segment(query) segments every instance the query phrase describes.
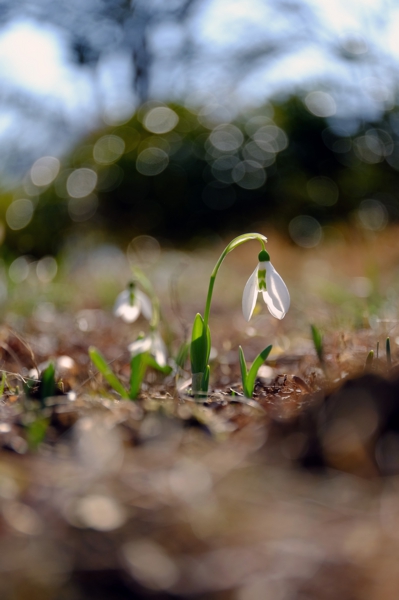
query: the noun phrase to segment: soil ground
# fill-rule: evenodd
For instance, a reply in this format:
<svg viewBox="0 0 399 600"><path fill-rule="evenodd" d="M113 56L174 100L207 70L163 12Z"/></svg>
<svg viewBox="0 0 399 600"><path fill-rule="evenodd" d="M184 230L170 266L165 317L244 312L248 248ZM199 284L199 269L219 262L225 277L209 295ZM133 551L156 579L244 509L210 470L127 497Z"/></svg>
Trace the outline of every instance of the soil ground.
<svg viewBox="0 0 399 600"><path fill-rule="evenodd" d="M138 263L152 281L162 303L164 336L172 357L189 333L194 313L203 311L209 275L224 245L213 239L188 252L159 248L151 238L137 239L126 256L113 246L70 252L59 259L59 273L54 281L39 280L36 262L30 264L28 277L4 287L3 324L0 330L1 369L7 373L0 408L0 598L7 600L66 600L148 598L194 598L222 600L397 600L399 585L399 443L398 314L399 262L398 227L379 233L327 228L323 242L315 249L296 248L269 232L270 259L289 287L293 305L284 321L273 320L261 300L250 324L243 319L240 308L243 286L258 262L256 242L248 243L227 257L216 282L210 322L212 335L211 389L209 397L197 402L189 394L189 365L166 378L149 371L137 401L121 400L96 371L87 354L88 346L98 347L124 382L130 378L128 344L149 327L144 318L129 326L112 315L112 303L129 279L129 260ZM241 343L249 363L263 347L273 343L273 351L259 373L252 401L242 396L237 349ZM43 401L24 392L23 381L36 376L48 359L56 361L60 393ZM310 324L322 330L324 361L319 361L311 339ZM391 337L391 364L386 360L385 341ZM369 350L376 352L372 365L364 368Z"/></svg>

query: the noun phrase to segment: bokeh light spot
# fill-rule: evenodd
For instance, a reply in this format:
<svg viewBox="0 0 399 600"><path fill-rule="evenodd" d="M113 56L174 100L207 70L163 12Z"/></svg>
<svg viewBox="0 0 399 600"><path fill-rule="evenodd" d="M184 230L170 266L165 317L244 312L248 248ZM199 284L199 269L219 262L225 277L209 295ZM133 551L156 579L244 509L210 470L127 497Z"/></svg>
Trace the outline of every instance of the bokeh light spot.
<svg viewBox="0 0 399 600"><path fill-rule="evenodd" d="M334 115L336 112L336 104L334 98L329 94L325 92L319 91L313 91L308 94L305 98L305 104L307 108L310 112L316 116L321 117L328 117Z"/></svg>
<svg viewBox="0 0 399 600"><path fill-rule="evenodd" d="M288 139L284 131L280 128L275 125L267 125L260 128L254 133L252 137L259 147L266 151L271 152L279 152L285 149L288 145Z"/></svg>
<svg viewBox="0 0 399 600"><path fill-rule="evenodd" d="M30 175L33 184L39 187L48 185L52 183L57 176L59 172L60 168L60 162L57 158L50 156L44 156L35 161L31 168Z"/></svg>
<svg viewBox="0 0 399 600"><path fill-rule="evenodd" d="M147 235L141 235L134 238L130 243L127 249L127 254L129 262L143 267L147 267L157 263L161 254L161 248L159 242L154 237Z"/></svg>
<svg viewBox="0 0 399 600"><path fill-rule="evenodd" d="M123 553L130 569L134 577L143 585L148 588L156 590L168 589L177 581L179 573L174 561L165 553L162 547L148 539L142 539L129 542L123 546Z"/></svg>
<svg viewBox="0 0 399 600"><path fill-rule="evenodd" d="M83 198L71 198L68 203L68 211L71 219L76 222L82 222L87 220L94 216L98 206L98 200L96 194L91 194Z"/></svg>
<svg viewBox="0 0 399 600"><path fill-rule="evenodd" d="M153 108L146 113L143 122L144 127L149 131L156 134L161 134L169 132L177 125L179 118L177 114L170 108L163 106L160 106Z"/></svg>
<svg viewBox="0 0 399 600"><path fill-rule="evenodd" d="M122 526L126 518L125 511L115 499L105 496L92 494L83 498L77 503L76 510L76 515L83 526L91 528L100 531L110 531L118 528Z"/></svg>
<svg viewBox="0 0 399 600"><path fill-rule="evenodd" d="M290 236L295 243L300 246L306 248L312 248L317 246L320 242L322 238L322 229L318 221L313 217L305 215L299 215L291 220L288 227Z"/></svg>
<svg viewBox="0 0 399 600"><path fill-rule="evenodd" d="M67 190L69 195L74 198L82 198L88 195L93 191L96 186L97 182L97 174L92 169L84 168L84 167L75 170L69 175L66 184Z"/></svg>
<svg viewBox="0 0 399 600"><path fill-rule="evenodd" d="M9 206L6 212L6 221L10 229L14 230L18 230L22 229L28 225L32 219L34 210L34 206L31 200L25 199L19 199L12 202Z"/></svg>
<svg viewBox="0 0 399 600"><path fill-rule="evenodd" d="M239 186L245 189L256 189L262 186L266 180L266 174L263 168L258 162L250 160L245 160L236 165L233 170L233 179Z"/></svg>
<svg viewBox="0 0 399 600"><path fill-rule="evenodd" d="M21 256L14 260L10 265L8 273L11 280L15 283L20 283L25 280L26 280L29 274L29 263L25 256Z"/></svg>
<svg viewBox="0 0 399 600"><path fill-rule="evenodd" d="M210 135L210 140L213 146L219 150L223 152L233 152L239 148L243 144L244 137L242 133L239 128L233 125L229 124L224 124L218 126L214 129Z"/></svg>
<svg viewBox="0 0 399 600"><path fill-rule="evenodd" d="M230 155L226 155L219 158L213 162L211 169L213 176L220 181L226 183L231 183L234 181L232 172L234 168L240 161L236 156Z"/></svg>
<svg viewBox="0 0 399 600"><path fill-rule="evenodd" d="M150 176L154 176L159 174L166 169L169 161L168 154L167 156L166 152L159 148L152 147L146 149L141 152L137 158L136 167L138 172L144 175Z"/></svg>
<svg viewBox="0 0 399 600"><path fill-rule="evenodd" d="M55 277L57 273L58 269L57 262L54 257L50 256L46 256L38 261L36 268L36 273L39 280L44 283L48 283L52 281Z"/></svg>
<svg viewBox="0 0 399 600"><path fill-rule="evenodd" d="M247 134L251 136L260 128L266 125L274 125L272 118L274 115L274 110L272 106L268 105L271 109L269 115L257 115L249 119L245 124L245 130Z"/></svg>
<svg viewBox="0 0 399 600"><path fill-rule="evenodd" d="M319 177L315 177L309 180L306 186L309 197L316 203L322 206L333 206L337 202L339 194L338 188L334 181L327 177L321 176Z"/></svg>
<svg viewBox="0 0 399 600"><path fill-rule="evenodd" d="M376 231L380 231L386 227L388 220L388 215L386 207L380 202L374 199L366 199L361 202L358 212L359 219L362 226L366 229Z"/></svg>
<svg viewBox="0 0 399 600"><path fill-rule="evenodd" d="M378 135L375 131L370 131L366 133L366 135L357 137L354 141L354 150L359 159L369 164L375 164L383 160L385 153L384 145Z"/></svg>
<svg viewBox="0 0 399 600"><path fill-rule="evenodd" d="M245 159L250 160L254 160L260 164L264 167L270 166L275 162L276 154L271 144L267 145L267 143L251 141L245 145L242 152Z"/></svg>
<svg viewBox="0 0 399 600"><path fill-rule="evenodd" d="M93 156L96 162L100 164L111 164L120 158L124 152L125 148L125 142L121 137L114 135L105 135L96 142L93 149Z"/></svg>

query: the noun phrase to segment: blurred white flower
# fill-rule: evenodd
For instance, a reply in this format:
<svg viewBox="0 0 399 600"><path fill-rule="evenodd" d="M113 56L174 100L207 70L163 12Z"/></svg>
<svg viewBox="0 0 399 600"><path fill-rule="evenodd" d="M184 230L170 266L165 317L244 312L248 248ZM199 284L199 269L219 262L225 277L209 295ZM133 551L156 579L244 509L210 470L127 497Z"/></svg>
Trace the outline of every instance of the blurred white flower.
<svg viewBox="0 0 399 600"><path fill-rule="evenodd" d="M259 262L255 270L247 281L244 291L242 301L242 308L244 317L248 322L251 317L257 301L258 293L261 292L269 311L275 318L280 319L284 318L290 306L290 296L286 285L271 263L269 255L264 249L259 255Z"/></svg>
<svg viewBox="0 0 399 600"><path fill-rule="evenodd" d="M125 322L130 323L135 322L141 313L146 319L151 320L152 314L152 305L150 299L141 290L137 289L135 285L131 283L128 288L119 294L117 298L113 309L115 316L122 318Z"/></svg>
<svg viewBox="0 0 399 600"><path fill-rule="evenodd" d="M154 331L142 338L140 338L130 344L128 347L132 357L145 352L149 352L154 358L158 365L164 368L167 364L168 355L166 346L160 334Z"/></svg>

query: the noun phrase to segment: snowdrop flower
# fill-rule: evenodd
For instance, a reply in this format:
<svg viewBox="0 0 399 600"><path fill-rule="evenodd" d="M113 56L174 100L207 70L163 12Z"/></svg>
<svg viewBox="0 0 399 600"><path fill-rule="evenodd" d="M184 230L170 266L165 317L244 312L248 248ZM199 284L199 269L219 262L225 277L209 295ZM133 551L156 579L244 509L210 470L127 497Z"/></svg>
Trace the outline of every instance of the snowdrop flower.
<svg viewBox="0 0 399 600"><path fill-rule="evenodd" d="M244 291L242 301L242 308L245 319L249 321L251 317L257 301L258 293L261 292L269 311L275 318L280 319L284 318L290 306L290 296L287 288L282 278L276 271L271 263L269 254L263 249L259 254L259 263L247 282Z"/></svg>
<svg viewBox="0 0 399 600"><path fill-rule="evenodd" d="M133 323L139 316L141 312L146 319L151 320L152 314L152 305L150 299L141 290L137 289L134 283L130 283L127 289L120 293L117 298L114 307L114 312L115 316L120 317L127 323Z"/></svg>
<svg viewBox="0 0 399 600"><path fill-rule="evenodd" d="M157 363L162 367L167 366L167 348L162 338L158 332L154 331L142 338L139 338L128 346L128 350L131 352L132 357L145 352L149 352L154 358Z"/></svg>

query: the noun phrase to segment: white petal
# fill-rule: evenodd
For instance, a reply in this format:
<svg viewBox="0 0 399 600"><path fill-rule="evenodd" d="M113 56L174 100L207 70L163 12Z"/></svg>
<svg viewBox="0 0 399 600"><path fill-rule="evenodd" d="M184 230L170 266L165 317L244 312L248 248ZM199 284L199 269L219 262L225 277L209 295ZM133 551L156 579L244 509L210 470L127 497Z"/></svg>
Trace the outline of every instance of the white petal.
<svg viewBox="0 0 399 600"><path fill-rule="evenodd" d="M150 337L148 336L142 339L138 339L129 345L128 348L132 356L132 357L141 354L150 350L152 345L152 341Z"/></svg>
<svg viewBox="0 0 399 600"><path fill-rule="evenodd" d="M268 261L266 271L266 281L267 291L262 293L264 300L267 305L270 312L275 318L282 319L286 314L290 305L290 296L286 285L281 277L274 268L272 264Z"/></svg>
<svg viewBox="0 0 399 600"><path fill-rule="evenodd" d="M242 299L242 309L244 317L248 322L251 317L256 304L257 297L258 293L258 274L258 265L248 280L245 286Z"/></svg>
<svg viewBox="0 0 399 600"><path fill-rule="evenodd" d="M122 305L128 302L129 297L129 293L128 290L124 289L117 297L114 306L114 312Z"/></svg>
<svg viewBox="0 0 399 600"><path fill-rule="evenodd" d="M125 304L120 306L117 310L114 311L114 314L118 317L122 318L126 323L132 323L137 320L140 313L140 308L136 305L132 306L128 304Z"/></svg>
<svg viewBox="0 0 399 600"><path fill-rule="evenodd" d="M119 294L116 300L113 311L116 316L122 318L126 322L131 323L137 320L140 313L140 308L135 297L132 305L130 302L130 290L125 290Z"/></svg>
<svg viewBox="0 0 399 600"><path fill-rule="evenodd" d="M139 290L135 290L135 295L140 305L143 316L148 320L151 320L152 316L152 304L148 296Z"/></svg>
<svg viewBox="0 0 399 600"><path fill-rule="evenodd" d="M167 362L167 349L165 344L161 336L157 333L153 335L151 353L154 357L156 361L161 367L166 366Z"/></svg>

